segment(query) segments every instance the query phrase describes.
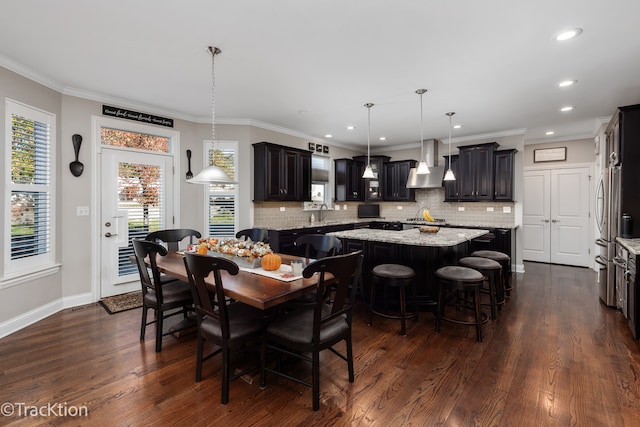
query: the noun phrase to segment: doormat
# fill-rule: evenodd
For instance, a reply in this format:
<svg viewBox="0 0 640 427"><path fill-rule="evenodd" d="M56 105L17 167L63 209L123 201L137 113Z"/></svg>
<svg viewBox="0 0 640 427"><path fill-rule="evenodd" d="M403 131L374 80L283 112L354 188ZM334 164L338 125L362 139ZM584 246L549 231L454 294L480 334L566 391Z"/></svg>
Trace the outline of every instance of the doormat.
<svg viewBox="0 0 640 427"><path fill-rule="evenodd" d="M142 307L142 294L140 290L133 292L102 298L99 302L109 314L112 314L137 308Z"/></svg>

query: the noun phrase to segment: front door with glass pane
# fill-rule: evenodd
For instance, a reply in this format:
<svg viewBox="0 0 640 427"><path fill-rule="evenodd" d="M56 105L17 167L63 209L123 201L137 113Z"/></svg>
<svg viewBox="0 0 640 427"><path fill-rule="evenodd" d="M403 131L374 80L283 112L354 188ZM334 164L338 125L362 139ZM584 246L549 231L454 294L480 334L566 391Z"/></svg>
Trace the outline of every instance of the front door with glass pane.
<svg viewBox="0 0 640 427"><path fill-rule="evenodd" d="M101 219L101 297L116 295L140 289L139 277L136 265L129 260L133 255L132 238L145 238L149 232L172 227L172 181L173 160L170 155L129 151L103 148L102 154Z"/></svg>

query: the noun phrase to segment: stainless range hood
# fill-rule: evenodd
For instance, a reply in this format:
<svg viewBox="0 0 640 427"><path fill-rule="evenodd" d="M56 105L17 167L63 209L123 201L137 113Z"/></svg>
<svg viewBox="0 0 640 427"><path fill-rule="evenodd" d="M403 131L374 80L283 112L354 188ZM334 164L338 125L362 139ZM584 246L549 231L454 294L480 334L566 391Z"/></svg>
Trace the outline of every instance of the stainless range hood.
<svg viewBox="0 0 640 427"><path fill-rule="evenodd" d="M421 175L417 174L417 168L411 168L407 182L406 188L439 188L443 186L442 183L444 172L444 166L434 166L437 156L439 140L435 139L430 139L423 142L427 166L429 167L430 173Z"/></svg>

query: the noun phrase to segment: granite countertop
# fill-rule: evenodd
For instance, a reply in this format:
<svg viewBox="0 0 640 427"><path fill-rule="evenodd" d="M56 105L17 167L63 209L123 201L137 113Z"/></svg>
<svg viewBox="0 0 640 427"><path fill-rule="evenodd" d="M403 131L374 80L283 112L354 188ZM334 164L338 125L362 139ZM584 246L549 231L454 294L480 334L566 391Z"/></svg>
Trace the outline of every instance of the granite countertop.
<svg viewBox="0 0 640 427"><path fill-rule="evenodd" d="M427 246L440 247L453 246L483 235L488 233L489 230L454 228L443 228L437 233L421 233L418 228L400 231L369 229L366 228L328 233L327 234L342 238L398 244L417 246Z"/></svg>
<svg viewBox="0 0 640 427"><path fill-rule="evenodd" d="M368 223L373 221L390 222L401 222L406 224L427 225L439 225L438 223L428 224L424 221L394 220L383 218L360 218L356 219L332 220L322 222L318 221L311 223L308 222L300 224L300 223L283 226L273 227L264 227L266 228L280 231L296 229L312 228L339 225ZM495 228L516 229L518 226L511 223L484 223L477 221L462 222L458 221L447 221L443 227L455 227L490 228Z"/></svg>
<svg viewBox="0 0 640 427"><path fill-rule="evenodd" d="M632 239L617 237L616 240L618 242L624 247L631 253L634 255L640 255L640 238Z"/></svg>

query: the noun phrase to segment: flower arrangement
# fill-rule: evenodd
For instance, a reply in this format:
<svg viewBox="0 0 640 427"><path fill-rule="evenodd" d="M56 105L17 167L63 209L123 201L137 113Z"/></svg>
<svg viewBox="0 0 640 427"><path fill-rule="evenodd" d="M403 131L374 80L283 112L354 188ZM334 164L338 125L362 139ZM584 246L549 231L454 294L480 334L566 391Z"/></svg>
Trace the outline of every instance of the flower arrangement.
<svg viewBox="0 0 640 427"><path fill-rule="evenodd" d="M227 255L243 258L250 263L264 256L273 252L268 243L260 242L254 242L250 240L241 240L233 238L222 239L212 238L200 238L196 247L198 253L206 254L210 251L217 252Z"/></svg>

